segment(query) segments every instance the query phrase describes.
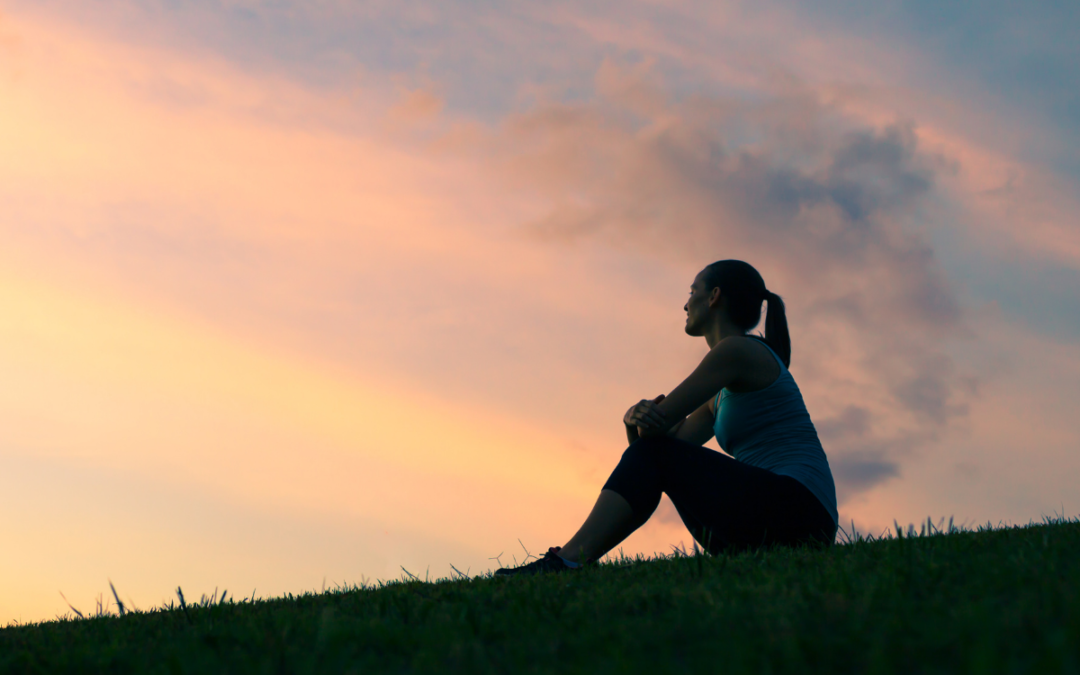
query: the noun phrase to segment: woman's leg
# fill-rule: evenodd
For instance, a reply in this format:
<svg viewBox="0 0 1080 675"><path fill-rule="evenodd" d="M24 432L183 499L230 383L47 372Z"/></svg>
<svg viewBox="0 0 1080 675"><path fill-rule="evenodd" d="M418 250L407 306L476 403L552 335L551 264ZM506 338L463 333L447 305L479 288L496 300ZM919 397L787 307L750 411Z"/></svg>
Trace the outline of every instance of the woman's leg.
<svg viewBox="0 0 1080 675"><path fill-rule="evenodd" d="M638 526L635 522L630 504L616 492L603 489L587 519L575 535L559 551L559 556L572 562L584 562L597 559L631 534Z"/></svg>
<svg viewBox="0 0 1080 675"><path fill-rule="evenodd" d="M773 545L791 546L808 543L830 546L835 539L836 524L816 496L797 479L745 464L715 451L694 446L678 449L673 444L688 445L672 439L655 456L664 488L693 536L710 553L733 552Z"/></svg>
<svg viewBox="0 0 1080 675"><path fill-rule="evenodd" d="M560 557L573 562L597 560L617 545L648 520L658 504L663 490L663 484L656 480L657 472L649 449L660 439L643 439L635 442L625 451L621 460L603 488L590 514L579 530L559 552Z"/></svg>
<svg viewBox="0 0 1080 675"><path fill-rule="evenodd" d="M821 503L796 479L746 465L718 452L668 437L636 440L624 453L622 459L605 485L590 516L559 554L571 561L598 559L648 520L657 507L662 493L666 491L694 538L712 553L749 548L775 543L792 544L811 539L831 544L830 532L835 536L835 525Z"/></svg>

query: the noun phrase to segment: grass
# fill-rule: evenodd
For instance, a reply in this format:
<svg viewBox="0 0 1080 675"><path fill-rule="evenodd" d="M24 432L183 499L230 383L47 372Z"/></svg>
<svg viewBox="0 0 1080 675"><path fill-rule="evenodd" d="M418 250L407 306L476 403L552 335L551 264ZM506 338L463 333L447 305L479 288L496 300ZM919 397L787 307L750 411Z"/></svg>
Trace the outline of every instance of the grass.
<svg viewBox="0 0 1080 675"><path fill-rule="evenodd" d="M411 579L268 600L201 599L143 612L75 618L0 629L0 672L219 673L364 673L377 672L548 673L660 673L684 671L738 673L1080 673L1080 521L1059 518L1028 526L939 531L927 522L920 532L880 539L857 537L827 550L777 549L717 557L679 553L655 559L624 559L572 574L506 579L488 577L424 582Z"/></svg>

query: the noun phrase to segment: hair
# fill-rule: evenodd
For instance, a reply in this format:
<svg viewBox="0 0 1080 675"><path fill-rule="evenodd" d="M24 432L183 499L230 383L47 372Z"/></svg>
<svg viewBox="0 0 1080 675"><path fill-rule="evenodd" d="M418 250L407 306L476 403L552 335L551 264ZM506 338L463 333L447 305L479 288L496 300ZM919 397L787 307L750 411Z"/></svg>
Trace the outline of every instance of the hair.
<svg viewBox="0 0 1080 675"><path fill-rule="evenodd" d="M761 317L762 301L768 301L768 307L765 322L765 340L780 357L786 366L790 367L791 345L784 304L780 296L767 290L762 277L754 267L740 260L723 260L708 265L703 272L707 290L719 287L727 300L726 309L731 322L747 333L759 324Z"/></svg>

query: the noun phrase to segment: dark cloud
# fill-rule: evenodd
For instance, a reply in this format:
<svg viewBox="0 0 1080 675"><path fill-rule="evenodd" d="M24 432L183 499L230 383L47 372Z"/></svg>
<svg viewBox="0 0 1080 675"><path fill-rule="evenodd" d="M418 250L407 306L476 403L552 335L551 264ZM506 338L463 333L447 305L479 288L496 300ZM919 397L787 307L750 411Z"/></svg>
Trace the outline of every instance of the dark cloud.
<svg viewBox="0 0 1080 675"><path fill-rule="evenodd" d="M870 431L871 413L866 408L854 405L848 405L839 416L817 421L815 425L820 438L824 442L845 441L851 439L861 439L866 437Z"/></svg>
<svg viewBox="0 0 1080 675"><path fill-rule="evenodd" d="M829 449L829 463L837 486L838 502L888 479L901 475L899 464L893 457L898 449L911 439L889 438L884 440L874 435L873 430L874 415L866 408L858 405L847 405L839 415L817 420L815 426L823 445Z"/></svg>
<svg viewBox="0 0 1080 675"><path fill-rule="evenodd" d="M948 366L944 372L937 370L928 370L913 378L899 383L891 388L895 398L909 409L939 424L944 424L950 417L966 415L967 406L962 404L952 404L953 393L951 383L954 378L949 377L952 368ZM943 363L944 367L952 364Z"/></svg>
<svg viewBox="0 0 1080 675"><path fill-rule="evenodd" d="M850 134L834 154L823 181L830 199L841 207L850 222L866 221L884 211L901 208L928 193L933 184L933 172L918 163L916 157L916 139L912 125L893 125L880 132L862 131Z"/></svg>
<svg viewBox="0 0 1080 675"><path fill-rule="evenodd" d="M886 480L900 475L898 463L881 457L857 457L845 455L838 458L834 457L830 461L830 466L837 488L837 494L838 502L842 503L849 497L864 491Z"/></svg>
<svg viewBox="0 0 1080 675"><path fill-rule="evenodd" d="M759 218L776 228L789 229L799 215L809 208L835 206L839 227L833 234L834 244L841 245L845 254L874 242L872 223L884 213L904 209L927 194L933 186L934 171L916 160L915 136L911 125L893 125L879 132L861 131L844 135L831 153L823 157L824 166L803 170L767 153L744 150L738 153L736 161L707 167L687 167L697 175L713 175L713 184L706 187L728 201L734 200L746 215ZM714 154L709 163L717 162Z"/></svg>

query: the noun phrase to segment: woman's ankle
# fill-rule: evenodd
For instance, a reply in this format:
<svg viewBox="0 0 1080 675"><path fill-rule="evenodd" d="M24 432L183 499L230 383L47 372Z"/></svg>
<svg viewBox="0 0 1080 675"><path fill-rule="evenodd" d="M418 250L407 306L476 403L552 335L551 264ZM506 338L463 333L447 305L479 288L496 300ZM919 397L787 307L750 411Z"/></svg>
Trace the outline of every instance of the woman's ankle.
<svg viewBox="0 0 1080 675"><path fill-rule="evenodd" d="M583 547L577 546L564 546L556 549L556 554L565 561L574 564L582 564L588 560L583 554Z"/></svg>
<svg viewBox="0 0 1080 675"><path fill-rule="evenodd" d="M575 568L582 566L580 562L570 560L558 554L556 554L568 567Z"/></svg>

